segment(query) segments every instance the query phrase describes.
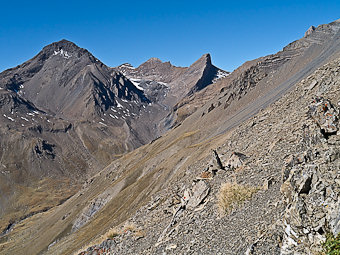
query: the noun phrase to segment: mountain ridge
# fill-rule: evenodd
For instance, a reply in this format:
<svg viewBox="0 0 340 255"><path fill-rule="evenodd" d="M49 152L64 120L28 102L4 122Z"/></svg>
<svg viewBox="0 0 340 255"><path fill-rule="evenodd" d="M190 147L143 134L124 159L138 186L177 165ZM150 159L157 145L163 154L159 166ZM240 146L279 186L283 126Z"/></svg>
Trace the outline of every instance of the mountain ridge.
<svg viewBox="0 0 340 255"><path fill-rule="evenodd" d="M84 180L104 167L113 160L120 157L125 153L146 144L160 136L165 131L157 125L168 113L172 105L164 105L161 99L166 97L167 85L151 81L151 89L136 86L136 82L127 78L118 70L108 67L86 50L65 39L45 46L37 55L20 65L0 73L0 132L2 152L0 154L0 174L6 181L0 188L4 195L0 202L0 207L6 207L6 211L1 211L0 229L4 228L21 218L36 212L39 205L49 208L56 206L63 197L70 197ZM53 193L60 194L60 190L51 178L61 179L60 185L65 191L64 195L50 195L50 199L46 200L37 193L30 193L44 179L43 191L47 194ZM163 63L152 58L142 69L151 63L153 65ZM35 198L31 201L17 198L24 198L26 193ZM16 150L16 155L11 155L11 150ZM164 66L172 67L167 61ZM22 159L20 164L15 162ZM17 195L12 195L18 190ZM67 185L73 185L72 189Z"/></svg>

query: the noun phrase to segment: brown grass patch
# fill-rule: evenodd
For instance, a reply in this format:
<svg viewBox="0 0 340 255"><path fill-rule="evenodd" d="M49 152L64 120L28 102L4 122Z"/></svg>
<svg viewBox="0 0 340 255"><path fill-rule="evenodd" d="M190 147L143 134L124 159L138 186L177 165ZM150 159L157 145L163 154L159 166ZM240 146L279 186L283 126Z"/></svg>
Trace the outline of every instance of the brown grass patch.
<svg viewBox="0 0 340 255"><path fill-rule="evenodd" d="M116 228L112 228L104 235L106 236L102 239L104 239L103 242L106 239L113 239L121 234L121 232Z"/></svg>
<svg viewBox="0 0 340 255"><path fill-rule="evenodd" d="M254 193L256 193L259 189L258 187L254 187L247 185L238 184L235 182L229 182L222 184L218 195L218 206L222 214L230 212L232 209L241 204L245 201L251 199Z"/></svg>
<svg viewBox="0 0 340 255"><path fill-rule="evenodd" d="M210 179L214 176L213 175L212 173L208 171L205 171L200 174L200 178L205 179Z"/></svg>

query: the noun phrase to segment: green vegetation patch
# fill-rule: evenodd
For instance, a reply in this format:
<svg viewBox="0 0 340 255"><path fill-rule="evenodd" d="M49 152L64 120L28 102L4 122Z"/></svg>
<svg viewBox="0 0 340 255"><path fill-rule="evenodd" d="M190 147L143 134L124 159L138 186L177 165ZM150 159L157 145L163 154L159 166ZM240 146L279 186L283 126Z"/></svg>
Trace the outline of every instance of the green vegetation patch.
<svg viewBox="0 0 340 255"><path fill-rule="evenodd" d="M322 254L327 255L340 255L340 234L338 234L335 238L333 234L328 234L326 240L322 245L323 250Z"/></svg>

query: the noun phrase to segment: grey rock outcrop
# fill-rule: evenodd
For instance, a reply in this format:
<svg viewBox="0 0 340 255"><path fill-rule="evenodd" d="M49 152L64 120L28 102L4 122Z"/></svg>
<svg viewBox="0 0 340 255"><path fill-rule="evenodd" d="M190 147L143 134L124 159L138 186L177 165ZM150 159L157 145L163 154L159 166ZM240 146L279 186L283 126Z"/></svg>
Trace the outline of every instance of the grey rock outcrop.
<svg viewBox="0 0 340 255"><path fill-rule="evenodd" d="M326 138L328 138L328 136L336 134L338 130L338 126L339 110L333 106L330 101L323 98L316 98L313 102L310 107L310 111L309 112L319 127L321 132L325 137Z"/></svg>
<svg viewBox="0 0 340 255"><path fill-rule="evenodd" d="M310 26L309 28L305 33L304 37L306 37L313 33L315 31L315 27L314 26Z"/></svg>
<svg viewBox="0 0 340 255"><path fill-rule="evenodd" d="M243 165L243 163L247 157L247 156L241 153L237 152L233 152L229 159L226 161L225 166L232 169L235 169Z"/></svg>
<svg viewBox="0 0 340 255"><path fill-rule="evenodd" d="M187 209L192 210L194 209L203 202L204 199L208 196L210 189L206 182L204 181L199 181L195 183L194 184L192 188L192 189L186 192L187 193L187 197L186 199L188 200L186 206Z"/></svg>
<svg viewBox="0 0 340 255"><path fill-rule="evenodd" d="M337 236L340 231L339 213L340 207L339 196L340 198L340 138L337 132L339 128L338 120L339 116L339 111L335 103L328 99L320 97L314 99L308 108L307 115L311 121L304 125L304 131L300 143L301 150L299 154L291 157L283 170L283 178L284 182L280 188L286 200L287 205L283 221L284 235L281 250L282 254L308 254L321 252L321 243L325 241L328 233ZM323 84L323 89L327 86L329 87L331 83ZM339 100L339 94L337 94L334 100ZM329 68L335 68L333 63ZM333 80L338 78L332 77Z"/></svg>

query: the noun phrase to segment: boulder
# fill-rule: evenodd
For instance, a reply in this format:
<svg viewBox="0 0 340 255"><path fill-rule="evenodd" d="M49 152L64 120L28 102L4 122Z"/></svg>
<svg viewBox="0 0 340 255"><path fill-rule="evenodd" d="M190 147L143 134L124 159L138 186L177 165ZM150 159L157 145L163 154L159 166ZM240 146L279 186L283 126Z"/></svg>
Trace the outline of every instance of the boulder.
<svg viewBox="0 0 340 255"><path fill-rule="evenodd" d="M321 97L318 97L314 99L312 103L309 107L309 113L313 119L319 127L321 132L326 139L331 135L335 135L338 130L338 128L339 110L332 105L330 101Z"/></svg>
<svg viewBox="0 0 340 255"><path fill-rule="evenodd" d="M208 185L205 181L199 181L195 183L192 188L191 191L185 191L185 199L189 200L188 201L186 205L186 207L187 209L192 210L202 203L203 201L208 195L210 191L210 187Z"/></svg>
<svg viewBox="0 0 340 255"><path fill-rule="evenodd" d="M235 152L234 151L229 159L228 159L226 163L226 167L231 168L229 169L234 169L239 167L242 166L247 157L247 156L241 153Z"/></svg>

